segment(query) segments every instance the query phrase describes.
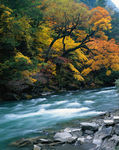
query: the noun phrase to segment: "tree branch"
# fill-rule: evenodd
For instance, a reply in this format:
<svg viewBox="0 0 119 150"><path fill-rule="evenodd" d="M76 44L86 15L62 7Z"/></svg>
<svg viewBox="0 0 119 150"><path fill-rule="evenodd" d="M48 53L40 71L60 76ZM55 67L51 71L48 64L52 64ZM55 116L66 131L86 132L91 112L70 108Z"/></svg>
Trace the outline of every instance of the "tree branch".
<svg viewBox="0 0 119 150"><path fill-rule="evenodd" d="M82 47L83 47L87 48L85 44L87 43L87 39L88 41L90 37L94 35L96 31L91 32L93 33L87 35L82 41L79 45L73 48L71 48L65 51L62 55L62 57L65 57L69 55L69 53L74 51Z"/></svg>

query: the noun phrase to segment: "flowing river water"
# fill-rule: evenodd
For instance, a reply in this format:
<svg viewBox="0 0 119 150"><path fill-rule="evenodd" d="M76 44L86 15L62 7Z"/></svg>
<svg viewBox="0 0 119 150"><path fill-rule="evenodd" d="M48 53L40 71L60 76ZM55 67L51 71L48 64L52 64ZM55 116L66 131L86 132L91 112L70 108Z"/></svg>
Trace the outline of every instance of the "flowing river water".
<svg viewBox="0 0 119 150"><path fill-rule="evenodd" d="M9 145L9 143L24 137L30 137L34 136L39 135L41 131L48 128L52 128L56 127L58 123L62 124L68 121L76 119L88 118L104 113L104 112L114 110L119 108L119 94L118 90L114 87L109 87L107 88L103 88L91 90L71 91L58 93L47 95L45 95L39 98L30 100L25 100L13 102L1 102L0 107L0 150L12 150L12 149Z"/></svg>

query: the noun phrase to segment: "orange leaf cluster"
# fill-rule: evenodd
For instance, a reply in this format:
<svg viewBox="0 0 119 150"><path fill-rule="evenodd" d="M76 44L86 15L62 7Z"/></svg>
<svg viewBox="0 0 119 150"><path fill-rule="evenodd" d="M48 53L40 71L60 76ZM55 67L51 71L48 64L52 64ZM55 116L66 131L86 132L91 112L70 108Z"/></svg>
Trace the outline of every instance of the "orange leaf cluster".
<svg viewBox="0 0 119 150"><path fill-rule="evenodd" d="M119 45L115 43L115 41L116 40L112 39L108 41L100 39L93 39L93 41L89 43L88 44L88 45L92 50L89 56L89 62L88 62L93 71L98 70L105 67L108 70L110 69L114 71L119 71ZM110 71L108 71L107 70L107 75L110 75ZM91 63L89 63L90 62L91 60ZM92 60L93 58L93 62Z"/></svg>

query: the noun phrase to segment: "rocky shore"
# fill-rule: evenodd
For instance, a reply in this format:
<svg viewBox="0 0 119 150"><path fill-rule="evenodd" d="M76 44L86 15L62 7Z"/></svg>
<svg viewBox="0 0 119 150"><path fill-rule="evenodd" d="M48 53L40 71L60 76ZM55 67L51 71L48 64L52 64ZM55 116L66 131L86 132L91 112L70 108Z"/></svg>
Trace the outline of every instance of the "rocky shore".
<svg viewBox="0 0 119 150"><path fill-rule="evenodd" d="M69 127L68 127L57 132L55 132L51 135L49 137L51 138L41 138L41 136L32 138L22 139L12 143L12 145L20 150L119 150L119 110L117 110L113 112L109 112L104 114L85 121L83 122L78 123L75 128Z"/></svg>

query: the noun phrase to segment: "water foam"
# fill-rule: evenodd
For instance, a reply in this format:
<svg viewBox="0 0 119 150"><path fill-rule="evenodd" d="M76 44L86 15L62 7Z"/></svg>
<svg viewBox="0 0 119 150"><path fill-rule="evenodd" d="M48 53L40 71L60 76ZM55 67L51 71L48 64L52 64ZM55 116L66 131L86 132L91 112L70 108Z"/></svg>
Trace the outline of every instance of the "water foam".
<svg viewBox="0 0 119 150"><path fill-rule="evenodd" d="M11 114L5 115L5 118L10 119L15 119L24 118L36 116L41 115L45 112L45 109L41 109L41 110L36 112L25 114Z"/></svg>
<svg viewBox="0 0 119 150"><path fill-rule="evenodd" d="M76 113L86 111L90 109L87 107L83 107L81 108L77 108L79 109L74 108L70 108L58 109L50 109L48 110L42 109L36 112L25 114L11 114L5 115L5 118L10 119L14 119L12 120L16 119L25 118L36 116L50 115L54 117L55 116L60 116L64 117L65 116L66 117L71 116L71 115Z"/></svg>
<svg viewBox="0 0 119 150"><path fill-rule="evenodd" d="M92 116L104 114L106 112L98 111L90 111L83 113L79 114L79 116L83 117L88 116Z"/></svg>
<svg viewBox="0 0 119 150"><path fill-rule="evenodd" d="M103 91L96 92L96 95L106 93L110 93L116 91L113 89L109 90L111 89Z"/></svg>
<svg viewBox="0 0 119 150"><path fill-rule="evenodd" d="M35 104L36 104L40 102L45 101L48 99L46 98L39 98L37 99L32 99L31 102Z"/></svg>
<svg viewBox="0 0 119 150"><path fill-rule="evenodd" d="M91 100L87 100L83 103L89 104L93 104L95 102Z"/></svg>
<svg viewBox="0 0 119 150"><path fill-rule="evenodd" d="M68 107L73 106L77 106L77 107L81 106L81 104L77 102L74 102L67 104Z"/></svg>
<svg viewBox="0 0 119 150"><path fill-rule="evenodd" d="M67 94L66 95L66 96L70 96L74 93L71 92Z"/></svg>
<svg viewBox="0 0 119 150"><path fill-rule="evenodd" d="M54 105L58 105L63 104L69 102L67 101L57 101L59 102L55 102Z"/></svg>
<svg viewBox="0 0 119 150"><path fill-rule="evenodd" d="M57 97L59 95L51 95L51 98Z"/></svg>

